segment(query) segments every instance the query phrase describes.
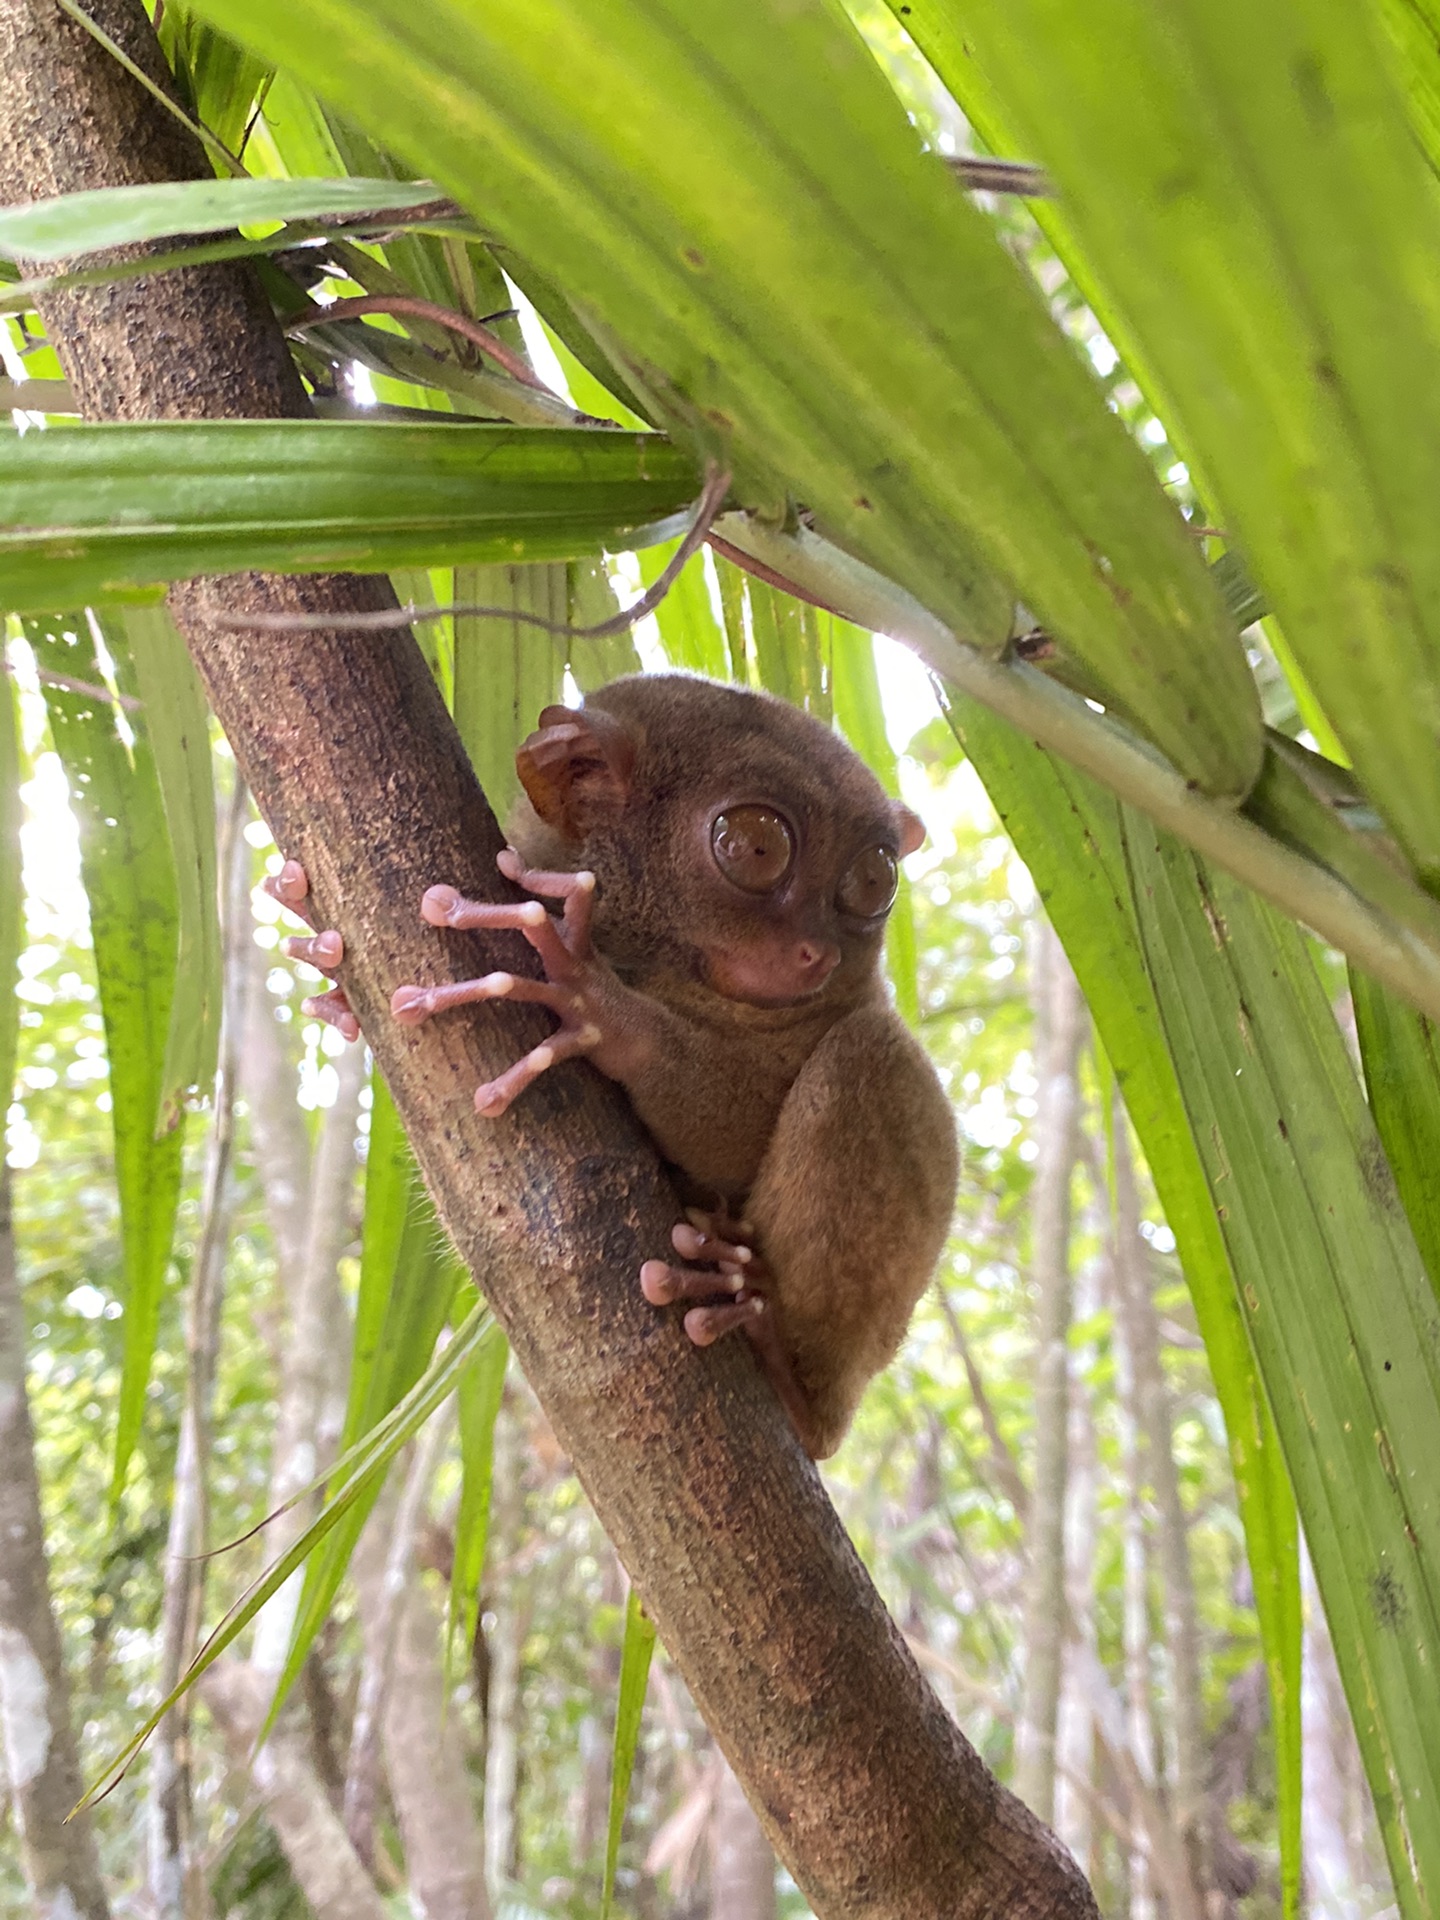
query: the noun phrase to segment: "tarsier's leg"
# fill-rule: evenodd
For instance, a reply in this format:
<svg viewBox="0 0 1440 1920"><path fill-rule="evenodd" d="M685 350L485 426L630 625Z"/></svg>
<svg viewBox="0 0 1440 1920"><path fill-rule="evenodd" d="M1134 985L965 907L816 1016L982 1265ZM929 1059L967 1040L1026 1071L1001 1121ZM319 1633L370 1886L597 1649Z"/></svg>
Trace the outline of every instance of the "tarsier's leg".
<svg viewBox="0 0 1440 1920"><path fill-rule="evenodd" d="M955 1187L953 1128L943 1096L915 1043L888 1007L861 1009L835 1025L808 1059L787 1096L746 1204L748 1262L739 1262L733 1244L727 1262L766 1303L753 1320L731 1318L727 1304L690 1310L685 1327L699 1343L742 1326L812 1457L824 1457L838 1445L866 1381L888 1361L899 1344L915 1300L930 1277L948 1225ZM689 1260L714 1261L710 1269L648 1262L641 1279L647 1298L679 1299L718 1293L726 1262L710 1245L701 1255L684 1227L675 1229L675 1248ZM740 1240L739 1230L717 1219L705 1223L709 1242ZM714 1316L690 1328L696 1314Z"/></svg>

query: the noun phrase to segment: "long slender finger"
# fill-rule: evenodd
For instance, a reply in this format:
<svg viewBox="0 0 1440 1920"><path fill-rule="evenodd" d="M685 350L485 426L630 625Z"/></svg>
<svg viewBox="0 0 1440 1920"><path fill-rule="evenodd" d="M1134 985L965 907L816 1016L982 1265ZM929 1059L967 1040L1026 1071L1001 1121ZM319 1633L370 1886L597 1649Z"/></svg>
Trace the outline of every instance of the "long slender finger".
<svg viewBox="0 0 1440 1920"><path fill-rule="evenodd" d="M708 1346L738 1328L760 1322L768 1309L763 1296L754 1295L743 1301L732 1304L693 1307L685 1313L683 1324L687 1335L696 1346Z"/></svg>
<svg viewBox="0 0 1440 1920"><path fill-rule="evenodd" d="M753 1223L745 1220L735 1220L723 1212L687 1206L684 1217L700 1232L754 1248L756 1229Z"/></svg>
<svg viewBox="0 0 1440 1920"><path fill-rule="evenodd" d="M298 910L302 902L307 898L309 891L308 875L302 864L294 860L286 860L277 874L266 877L262 884L265 892L291 910Z"/></svg>
<svg viewBox="0 0 1440 1920"><path fill-rule="evenodd" d="M738 1272L718 1273L713 1269L704 1270L679 1266L653 1259L642 1264L639 1275L643 1297L653 1306L665 1306L679 1300L716 1300L728 1295L740 1295L745 1288L744 1276Z"/></svg>
<svg viewBox="0 0 1440 1920"><path fill-rule="evenodd" d="M577 892L594 891L595 874L584 871L544 870L527 867L520 853L514 847L506 847L497 857L496 864L505 877L530 892L547 897L567 899Z"/></svg>
<svg viewBox="0 0 1440 1920"><path fill-rule="evenodd" d="M524 1090L552 1066L592 1051L601 1039L600 1029L592 1025L571 1028L563 1027L492 1082L486 1083L476 1090L475 1109L487 1117L499 1117Z"/></svg>
<svg viewBox="0 0 1440 1920"><path fill-rule="evenodd" d="M288 958L310 964L321 972L332 972L344 959L344 948L342 936L332 928L311 936L288 936L281 942L281 949Z"/></svg>
<svg viewBox="0 0 1440 1920"><path fill-rule="evenodd" d="M540 955L547 971L561 974L573 968L573 958L560 936L553 918L539 901L500 903L470 901L453 888L441 885L428 889L421 902L421 916L431 925L465 930L482 929L519 930Z"/></svg>
<svg viewBox="0 0 1440 1920"><path fill-rule="evenodd" d="M596 876L588 870L573 872L528 869L517 849L507 847L497 857L497 866L506 877L529 892L564 901L563 922L572 936L570 951L580 951L579 943L588 939L595 901Z"/></svg>
<svg viewBox="0 0 1440 1920"><path fill-rule="evenodd" d="M306 998L302 1003L302 1012L336 1028L346 1040L353 1043L361 1038L360 1025L343 990L336 988L325 994Z"/></svg>
<svg viewBox="0 0 1440 1920"><path fill-rule="evenodd" d="M431 986L403 985L393 992L391 1002L392 1013L402 1024L417 1025L433 1015L457 1006L498 999L544 1004L564 1018L574 1011L574 995L570 989L548 981L541 981L504 972L496 972L473 980Z"/></svg>
<svg viewBox="0 0 1440 1920"><path fill-rule="evenodd" d="M690 1224L681 1222L672 1231L672 1245L686 1260L710 1263L730 1267L741 1267L749 1265L754 1257L753 1249L739 1242L731 1241L700 1230Z"/></svg>

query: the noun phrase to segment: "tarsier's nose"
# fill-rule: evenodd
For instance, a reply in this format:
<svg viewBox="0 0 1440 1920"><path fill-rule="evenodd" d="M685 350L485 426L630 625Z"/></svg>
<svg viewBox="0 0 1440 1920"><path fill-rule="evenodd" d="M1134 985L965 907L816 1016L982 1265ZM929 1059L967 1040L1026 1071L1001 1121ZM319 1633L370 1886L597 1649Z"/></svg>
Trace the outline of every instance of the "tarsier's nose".
<svg viewBox="0 0 1440 1920"><path fill-rule="evenodd" d="M841 956L838 946L829 942L808 939L800 941L794 951L794 960L798 971L806 978L807 983L817 987L826 980L839 962Z"/></svg>

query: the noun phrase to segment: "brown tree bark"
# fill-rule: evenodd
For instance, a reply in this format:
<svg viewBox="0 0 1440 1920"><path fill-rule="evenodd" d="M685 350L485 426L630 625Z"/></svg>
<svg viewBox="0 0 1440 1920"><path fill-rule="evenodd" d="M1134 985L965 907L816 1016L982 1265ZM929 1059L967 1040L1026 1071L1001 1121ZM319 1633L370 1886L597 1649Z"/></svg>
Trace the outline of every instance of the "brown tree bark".
<svg viewBox="0 0 1440 1920"><path fill-rule="evenodd" d="M483 941L424 930L416 913L424 886L443 879L476 896L507 897L493 865L502 840L421 654L408 636L234 634L216 626L216 613L264 609L347 612L388 602L384 583L335 577L192 582L170 596L219 716L279 845L309 867L319 914L346 938L344 982L388 1082L444 1221L471 1269L488 1276L492 1304L599 1514L776 1846L824 1920L845 1916L1092 1915L1095 1905L1075 1867L1021 1804L997 1785L922 1679L779 1408L738 1342L693 1351L676 1321L645 1306L635 1280L642 1259L666 1251L678 1204L618 1091L581 1066L556 1070L498 1123L474 1114L472 1089L541 1038L549 1021L524 1007L402 1030L387 1013L394 985L530 965L518 936ZM88 418L283 416L304 412L302 387L253 273L231 264L48 297L42 315ZM53 0L0 0L0 198L19 202L80 188L207 175L199 147ZM162 86L165 69L139 0L90 0L95 19Z"/></svg>
<svg viewBox="0 0 1440 1920"><path fill-rule="evenodd" d="M25 1384L25 1340L12 1230L9 1172L0 1156L0 1544L0 1743L21 1845L22 1870L36 1920L109 1920L89 1815L65 1823L81 1792L80 1771L71 1722L69 1692L59 1632L52 1612L33 1437Z"/></svg>

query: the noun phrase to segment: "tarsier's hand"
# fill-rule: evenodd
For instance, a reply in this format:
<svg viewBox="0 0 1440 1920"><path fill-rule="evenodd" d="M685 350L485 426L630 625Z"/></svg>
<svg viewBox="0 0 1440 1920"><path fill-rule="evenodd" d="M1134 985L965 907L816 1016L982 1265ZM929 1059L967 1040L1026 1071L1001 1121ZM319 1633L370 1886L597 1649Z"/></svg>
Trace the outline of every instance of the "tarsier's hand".
<svg viewBox="0 0 1440 1920"><path fill-rule="evenodd" d="M476 1111L489 1117L499 1117L525 1088L556 1063L596 1052L606 1037L600 1000L609 971L594 955L590 939L595 883L594 874L527 870L519 853L508 847L496 859L505 876L531 893L563 901L563 914L557 921L538 899L511 903L473 902L446 885L431 887L422 898L421 915L433 926L466 929L514 929L522 933L540 956L546 974L542 981L501 971L469 981L433 986L401 986L392 997L392 1011L403 1024L414 1025L445 1009L486 1000L505 999L538 1003L551 1009L561 1021L555 1033L475 1094Z"/></svg>
<svg viewBox="0 0 1440 1920"><path fill-rule="evenodd" d="M282 951L290 958L306 963L329 975L344 959L343 939L337 930L327 929L304 936L288 936L282 943ZM287 860L278 874L265 878L263 890L293 914L313 926L313 919L306 903L309 892L308 875L299 861ZM343 990L337 987L322 995L307 997L302 1003L302 1011L335 1027L348 1042L358 1041L362 1030Z"/></svg>

